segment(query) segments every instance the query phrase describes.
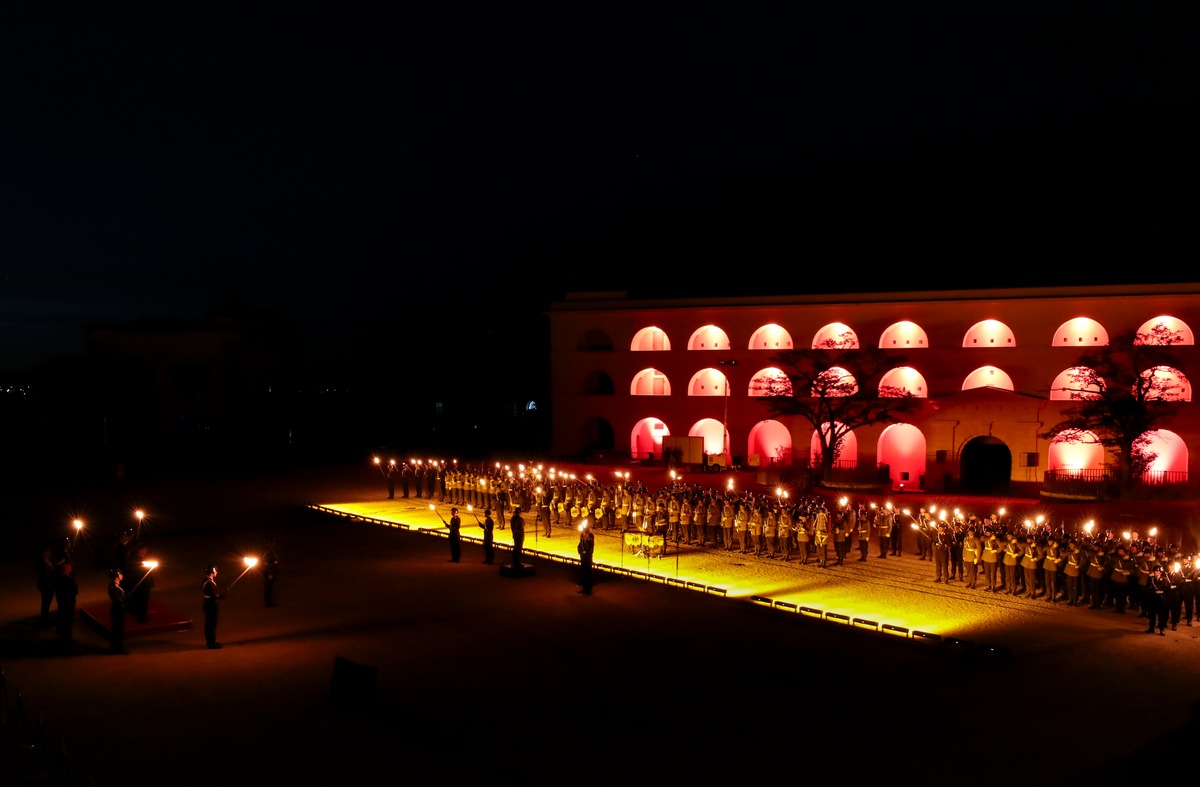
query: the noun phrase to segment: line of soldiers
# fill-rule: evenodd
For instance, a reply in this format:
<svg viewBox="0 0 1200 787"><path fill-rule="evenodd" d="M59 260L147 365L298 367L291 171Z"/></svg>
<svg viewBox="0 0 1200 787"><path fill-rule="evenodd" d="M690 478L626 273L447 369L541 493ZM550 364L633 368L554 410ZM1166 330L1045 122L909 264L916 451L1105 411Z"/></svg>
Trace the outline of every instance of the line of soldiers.
<svg viewBox="0 0 1200 787"><path fill-rule="evenodd" d="M512 504L534 512L547 537L555 526L575 528L586 518L599 530L639 531L661 537L660 558L672 542L828 567L843 565L857 549L857 562L866 562L873 546L878 560L902 555L905 531L913 530L918 559L934 563L934 583L964 582L965 587L1093 609L1110 608L1119 615L1130 609L1151 620L1148 633L1193 623L1200 572L1200 555L1183 555L1175 544L1160 548L1137 534L1066 532L1065 527L1010 525L995 513L982 518L943 511L939 520L931 507L914 515L888 504L831 502L816 496L793 498L675 483L652 492L642 482L606 484L565 474L542 475L540 467L520 465L517 472L431 462L425 466L448 468L434 476L445 480L437 499L494 508L502 513Z"/></svg>

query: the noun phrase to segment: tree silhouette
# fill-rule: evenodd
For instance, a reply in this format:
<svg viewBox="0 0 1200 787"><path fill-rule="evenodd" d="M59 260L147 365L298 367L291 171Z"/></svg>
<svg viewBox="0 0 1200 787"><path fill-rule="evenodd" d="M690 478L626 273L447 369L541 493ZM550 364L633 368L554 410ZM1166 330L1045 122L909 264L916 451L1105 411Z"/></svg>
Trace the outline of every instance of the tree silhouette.
<svg viewBox="0 0 1200 787"><path fill-rule="evenodd" d="M1116 482L1122 491L1127 493L1156 456L1150 449L1152 432L1169 421L1176 413L1183 391L1178 360L1170 348L1184 341L1182 334L1160 323L1147 332L1128 331L1114 338L1109 344L1081 356L1064 389L1076 403L1063 413L1064 419L1042 434L1044 439L1103 445L1114 458Z"/></svg>
<svg viewBox="0 0 1200 787"><path fill-rule="evenodd" d="M755 383L755 388L772 417L786 416L799 417L811 424L820 441L819 465L821 478L827 478L841 452L845 437L857 428L874 424L903 422L920 404L920 400L907 389L897 386L880 386L879 381L888 370L904 364L906 359L874 347L860 348L852 333L826 340L813 349L784 351L772 357L772 361L787 376L762 379Z"/></svg>

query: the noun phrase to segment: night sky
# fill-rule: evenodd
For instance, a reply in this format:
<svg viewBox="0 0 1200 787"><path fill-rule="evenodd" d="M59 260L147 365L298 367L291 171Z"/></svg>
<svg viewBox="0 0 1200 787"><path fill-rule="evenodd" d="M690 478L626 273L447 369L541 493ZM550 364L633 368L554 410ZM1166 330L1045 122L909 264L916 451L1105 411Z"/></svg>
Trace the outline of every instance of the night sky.
<svg viewBox="0 0 1200 787"><path fill-rule="evenodd" d="M1042 5L1036 12L960 8L945 14L875 4L803 4L784 15L722 7L667 10L563 7L532 11L494 6L325 3L167 3L10 11L0 51L3 173L0 192L0 372L76 351L88 319L201 316L231 299L289 315L325 353L365 337L404 336L417 324L438 332L530 318L565 291L623 289L637 295L687 296L1188 280L1194 277L1191 240L1200 125L1197 10L1088 3Z"/></svg>

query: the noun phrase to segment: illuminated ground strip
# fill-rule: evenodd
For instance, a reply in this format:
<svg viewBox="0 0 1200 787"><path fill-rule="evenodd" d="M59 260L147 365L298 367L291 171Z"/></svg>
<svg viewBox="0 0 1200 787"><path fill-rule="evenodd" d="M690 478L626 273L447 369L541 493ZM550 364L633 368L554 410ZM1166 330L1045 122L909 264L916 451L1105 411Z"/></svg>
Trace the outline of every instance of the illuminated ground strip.
<svg viewBox="0 0 1200 787"><path fill-rule="evenodd" d="M897 602L895 590L924 594L954 592L951 588L929 586L931 562L913 566L913 558L894 558L859 566L854 564L822 570L811 559L805 567L794 557L790 563L715 549L669 543L666 558L631 554L624 547L621 531L607 531L597 530L593 566L598 571L748 602L788 613L923 642L934 642L986 655L1009 655L1005 647L974 643L971 639L948 634L957 624L966 628L972 619L970 609L980 603L1009 603L1001 596L963 598L957 614L933 616L916 608L917 603ZM308 504L315 511L444 538L449 536L442 517L451 507L442 503L432 511L427 500L404 499L351 503ZM551 538L542 537L542 527L526 516L524 557L578 566L576 530L556 525ZM464 545L482 543L474 513L459 505ZM501 529L495 516L494 544L497 549L512 550L511 529ZM858 551L850 552L849 561L857 561ZM888 573L867 575L869 569Z"/></svg>

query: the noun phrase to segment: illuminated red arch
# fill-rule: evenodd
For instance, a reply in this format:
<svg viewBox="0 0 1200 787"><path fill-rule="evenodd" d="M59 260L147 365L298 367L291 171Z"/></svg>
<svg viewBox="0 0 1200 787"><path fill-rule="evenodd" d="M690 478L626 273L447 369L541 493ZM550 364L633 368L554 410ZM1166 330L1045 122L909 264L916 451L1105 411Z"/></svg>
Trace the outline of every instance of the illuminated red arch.
<svg viewBox="0 0 1200 787"><path fill-rule="evenodd" d="M635 459L649 459L651 454L656 458L662 457L662 446L663 436L670 436L670 431L662 420L655 417L647 417L638 421L630 431L630 445L631 457Z"/></svg>
<svg viewBox="0 0 1200 787"><path fill-rule="evenodd" d="M648 326L638 331L633 338L630 347L630 351L669 351L671 347L669 338L663 330L655 326Z"/></svg>
<svg viewBox="0 0 1200 787"><path fill-rule="evenodd" d="M1188 324L1179 318L1163 315L1147 321L1140 326L1136 333L1140 336L1153 336L1160 330L1176 335L1179 340L1178 345L1194 345L1194 335ZM1135 339L1135 344L1142 342Z"/></svg>
<svg viewBox="0 0 1200 787"><path fill-rule="evenodd" d="M926 440L921 430L910 424L894 424L889 426L881 433L877 445L877 460L879 464L889 466L893 490L915 490L923 488L923 481L926 471Z"/></svg>
<svg viewBox="0 0 1200 787"><path fill-rule="evenodd" d="M666 375L654 368L650 367L638 372L630 383L630 396L671 396L670 382Z"/></svg>
<svg viewBox="0 0 1200 787"><path fill-rule="evenodd" d="M988 387L1012 391L1014 387L1011 379L1007 373L994 366L984 366L975 370L964 379L962 390Z"/></svg>
<svg viewBox="0 0 1200 787"><path fill-rule="evenodd" d="M852 349L860 347L856 333L848 326L840 322L835 322L826 325L820 329L814 337L811 349L828 349L832 347L840 349Z"/></svg>
<svg viewBox="0 0 1200 787"><path fill-rule="evenodd" d="M900 388L919 398L927 398L928 390L926 382L923 376L913 368L905 366L891 369L881 377L879 386L881 395L887 388Z"/></svg>
<svg viewBox="0 0 1200 787"><path fill-rule="evenodd" d="M1047 468L1053 471L1103 471L1106 464L1106 450L1100 443L1098 438L1089 430L1062 432L1052 440L1048 449Z"/></svg>
<svg viewBox="0 0 1200 787"><path fill-rule="evenodd" d="M755 397L771 395L776 396L793 396L791 382L786 373L775 367L767 367L755 373L749 384L748 396Z"/></svg>
<svg viewBox="0 0 1200 787"><path fill-rule="evenodd" d="M793 349L793 342L789 332L777 324L772 323L760 327L752 335L748 344L748 350L767 350L772 351L789 350Z"/></svg>
<svg viewBox="0 0 1200 787"><path fill-rule="evenodd" d="M1093 382L1085 386L1079 375L1084 374L1089 375L1083 379L1092 380L1090 370L1086 367L1071 367L1060 372L1051 384L1050 395L1050 400L1065 400L1065 401L1097 398L1100 394L1099 386Z"/></svg>
<svg viewBox="0 0 1200 787"><path fill-rule="evenodd" d="M726 396L730 393L727 378L720 370L713 367L709 367L700 370L693 376L688 386L688 396Z"/></svg>
<svg viewBox="0 0 1200 787"><path fill-rule="evenodd" d="M1055 332L1052 342L1052 346L1078 347L1087 346L1102 346L1109 344L1109 338L1106 330L1100 323L1093 319L1085 317L1077 317L1063 323Z"/></svg>
<svg viewBox="0 0 1200 787"><path fill-rule="evenodd" d="M928 340L924 329L915 323L907 320L897 322L888 327L881 335L879 345L880 349L915 349L928 348Z"/></svg>
<svg viewBox="0 0 1200 787"><path fill-rule="evenodd" d="M688 340L687 350L730 350L730 341L725 331L717 326L710 324L698 328Z"/></svg>
<svg viewBox="0 0 1200 787"><path fill-rule="evenodd" d="M989 348L1010 347L1016 347L1015 336L1010 328L999 320L987 319L973 325L964 336L963 347L968 348L985 347Z"/></svg>

